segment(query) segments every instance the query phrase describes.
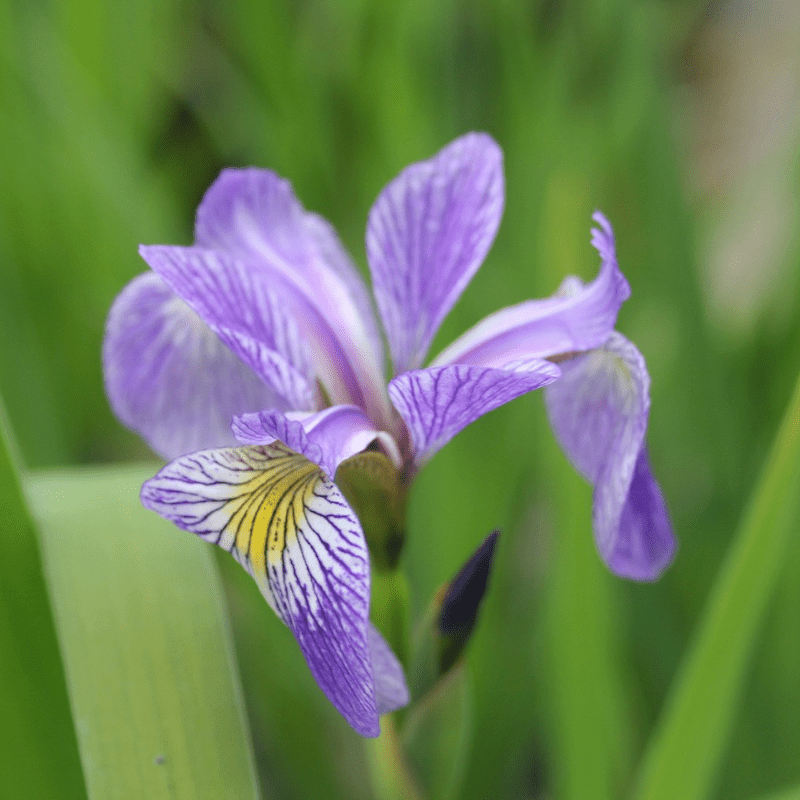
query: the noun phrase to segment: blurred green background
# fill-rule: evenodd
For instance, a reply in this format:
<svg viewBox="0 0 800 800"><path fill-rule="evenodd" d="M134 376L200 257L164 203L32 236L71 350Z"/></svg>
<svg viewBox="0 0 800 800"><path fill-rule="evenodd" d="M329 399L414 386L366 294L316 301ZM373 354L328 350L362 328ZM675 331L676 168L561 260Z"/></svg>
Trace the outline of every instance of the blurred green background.
<svg viewBox="0 0 800 800"><path fill-rule="evenodd" d="M268 166L290 179L306 207L330 218L362 268L365 218L378 191L407 163L428 157L465 130L486 130L504 149L508 201L503 224L486 263L443 326L432 353L484 315L504 305L553 293L565 274L593 277L598 259L588 244L591 211L600 207L616 227L619 260L634 292L617 325L646 356L653 383L649 446L681 543L675 564L656 586L616 580L599 564L590 533L590 488L573 474L551 437L539 396L526 396L469 427L423 471L413 489L405 561L416 616L492 528L502 528L495 571L467 661L471 736L457 798L612 798L628 796L645 746L761 466L800 367L800 147L800 6L792 0L708 3L683 0L443 0L293 0L138 0L126 4L108 0L0 1L0 389L26 465L32 468L153 458L142 443L112 417L103 393L100 353L105 315L116 293L144 267L135 250L139 243L191 243L194 208L223 166ZM291 639L232 561L221 559L264 797L370 798L364 746L322 698ZM795 541L758 642L713 797L752 798L800 783L800 543Z"/></svg>

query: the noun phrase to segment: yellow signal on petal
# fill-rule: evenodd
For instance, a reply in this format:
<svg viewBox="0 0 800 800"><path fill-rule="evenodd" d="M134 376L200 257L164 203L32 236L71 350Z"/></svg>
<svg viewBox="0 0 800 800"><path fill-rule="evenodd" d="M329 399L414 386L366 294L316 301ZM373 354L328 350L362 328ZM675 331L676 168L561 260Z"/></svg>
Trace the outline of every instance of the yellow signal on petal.
<svg viewBox="0 0 800 800"><path fill-rule="evenodd" d="M227 500L224 511L231 515L223 531L220 544L227 547L251 573L263 588L267 582L266 565L279 561L287 545L291 544L296 536L298 526L303 523L305 505L322 475L320 468L304 457L279 444L257 448L269 455L269 460L248 465L258 470L251 479L237 486L235 495ZM241 448L252 457L256 456L256 448Z"/></svg>

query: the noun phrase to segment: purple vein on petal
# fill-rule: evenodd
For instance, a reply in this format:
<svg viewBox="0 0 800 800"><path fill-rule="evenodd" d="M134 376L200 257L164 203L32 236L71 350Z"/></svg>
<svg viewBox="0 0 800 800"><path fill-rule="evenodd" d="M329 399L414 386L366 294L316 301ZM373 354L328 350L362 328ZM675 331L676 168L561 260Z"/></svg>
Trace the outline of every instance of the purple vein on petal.
<svg viewBox="0 0 800 800"><path fill-rule="evenodd" d="M355 730L365 736L378 736L379 728L368 624L370 579L368 553L361 526L336 486L322 475L318 467L280 443L265 446L206 451L173 461L142 487L142 504L181 526L230 551L255 579L268 603L294 633L313 675L327 696Z"/></svg>
<svg viewBox="0 0 800 800"><path fill-rule="evenodd" d="M454 141L432 158L409 166L381 192L369 214L366 239L366 247L376 301L387 334L395 374L418 367L423 361L436 331L483 261L494 239L502 216L504 201L504 182L501 150L488 134L470 133Z"/></svg>
<svg viewBox="0 0 800 800"><path fill-rule="evenodd" d="M603 345L614 328L619 308L630 295L630 286L618 266L612 229L605 217L597 211L592 218L601 226L592 230L592 244L601 255L601 265L597 277L587 285L574 277L567 277L556 294L546 299L525 301L489 315L460 337L434 359L432 366L460 363L488 366L497 366L518 358L545 358L564 353L589 350Z"/></svg>
<svg viewBox="0 0 800 800"><path fill-rule="evenodd" d="M390 398L408 427L414 445L415 460L418 464L428 459L461 430L484 414L527 392L537 389L555 380L560 374L559 367L547 361L535 360L513 364L504 369L454 365L410 371L392 380L389 386Z"/></svg>
<svg viewBox="0 0 800 800"><path fill-rule="evenodd" d="M594 486L593 523L598 552L614 573L637 580L654 580L673 559L676 543L662 493L650 470L645 445L650 403L649 389L650 381L644 360L636 347L616 331L602 348L561 363L562 377L545 390L545 400L552 427L562 447L575 466Z"/></svg>
<svg viewBox="0 0 800 800"><path fill-rule="evenodd" d="M103 347L103 365L106 390L113 409L122 422L138 432L156 452L167 458L210 447L219 447L236 443L230 431L230 421L234 415L267 407L284 407L285 400L238 358L168 286L158 275L149 272L135 278L116 299L109 313Z"/></svg>

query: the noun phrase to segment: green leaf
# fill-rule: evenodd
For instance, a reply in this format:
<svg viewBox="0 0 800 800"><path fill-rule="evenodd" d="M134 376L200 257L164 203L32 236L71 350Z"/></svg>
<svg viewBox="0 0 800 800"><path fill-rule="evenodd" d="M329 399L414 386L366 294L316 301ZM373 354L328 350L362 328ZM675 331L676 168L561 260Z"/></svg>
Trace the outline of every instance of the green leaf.
<svg viewBox="0 0 800 800"><path fill-rule="evenodd" d="M780 791L778 793L761 796L757 800L800 800L800 786L796 786L791 789Z"/></svg>
<svg viewBox="0 0 800 800"><path fill-rule="evenodd" d="M210 547L139 506L139 486L155 469L142 466L54 472L31 477L28 487L31 504L40 526L43 552L89 796L98 800L180 798L190 800L227 798L256 799L258 792L225 603Z"/></svg>
<svg viewBox="0 0 800 800"><path fill-rule="evenodd" d="M761 477L750 499L738 533L715 584L704 615L660 724L646 754L636 797L640 800L700 800L710 795L737 711L744 679L769 600L778 581L792 534L796 533L800 517L800 385L799 379Z"/></svg>
<svg viewBox="0 0 800 800"><path fill-rule="evenodd" d="M48 601L35 534L21 494L19 481L14 467L5 419L0 406L0 709L0 795L18 798L48 797L76 800L86 796L55 631Z"/></svg>
<svg viewBox="0 0 800 800"><path fill-rule="evenodd" d="M463 661L458 663L418 702L411 707L405 719L402 735L402 739L411 769L423 788L425 797L447 800L461 796L459 790L464 773L472 731L472 700L466 668Z"/></svg>

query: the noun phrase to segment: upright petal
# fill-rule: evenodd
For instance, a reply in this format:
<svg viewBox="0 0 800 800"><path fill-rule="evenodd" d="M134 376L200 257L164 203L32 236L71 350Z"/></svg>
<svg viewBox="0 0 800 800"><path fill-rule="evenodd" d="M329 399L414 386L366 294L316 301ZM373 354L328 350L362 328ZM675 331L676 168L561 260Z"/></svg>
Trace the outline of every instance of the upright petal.
<svg viewBox="0 0 800 800"><path fill-rule="evenodd" d="M603 345L614 328L619 309L630 294L630 288L617 263L613 233L610 224L599 211L592 217L601 227L592 229L592 243L601 255L601 269L593 281L585 285L575 277L566 278L557 294L548 299L527 301L491 314L459 338L434 360L433 366L455 363L495 366L518 358L544 358L560 354L589 350Z"/></svg>
<svg viewBox="0 0 800 800"><path fill-rule="evenodd" d="M555 380L560 374L559 367L547 361L534 360L509 364L504 368L492 368L454 365L409 371L392 380L389 386L389 395L395 407L407 425L414 447L415 464L419 464L428 459L461 430L484 414L527 392L537 389Z"/></svg>
<svg viewBox="0 0 800 800"><path fill-rule="evenodd" d="M676 543L662 494L650 471L644 443L650 406L649 377L643 357L632 343L616 331L602 348L561 363L562 377L544 391L550 420L559 442L575 466L594 485L593 520L596 543L601 556L613 573L636 580L655 580L673 559Z"/></svg>
<svg viewBox="0 0 800 800"><path fill-rule="evenodd" d="M318 466L280 444L266 446L204 451L173 461L142 487L142 503L181 527L228 550L253 576L266 600L295 635L316 681L355 731L365 736L379 735L371 637L368 623L370 576L367 547L358 520L335 485L323 476Z"/></svg>
<svg viewBox="0 0 800 800"><path fill-rule="evenodd" d="M306 212L296 197L289 182L267 169L225 169L207 192L198 209L194 236L198 245L226 253L266 276L271 283L279 279L283 301L304 327L304 335L311 344L317 373L335 402L360 404L377 421L385 420L388 414L383 372L383 349L366 286L331 226L319 216Z"/></svg>
<svg viewBox="0 0 800 800"><path fill-rule="evenodd" d="M396 374L421 366L436 331L483 261L494 239L502 216L504 201L504 181L501 150L487 134L471 133L457 139L429 160L409 166L380 193L369 215L366 238L366 246L376 300L386 331Z"/></svg>
<svg viewBox="0 0 800 800"><path fill-rule="evenodd" d="M112 408L123 423L142 435L154 451L168 459L200 449L236 444L229 426L234 415L266 407L284 407L284 401L233 353L218 338L186 304L174 294L158 275L149 272L135 278L116 299L109 313L103 347L103 362L105 386Z"/></svg>
<svg viewBox="0 0 800 800"><path fill-rule="evenodd" d="M143 258L204 321L233 352L284 399L283 407L311 410L316 407L317 401L310 358L295 321L279 298L260 277L247 270L242 264L223 254L194 247L142 246L140 252Z"/></svg>
<svg viewBox="0 0 800 800"><path fill-rule="evenodd" d="M320 466L328 476L334 477L339 464L346 459L364 450L373 442L377 440L396 466L400 467L400 455L396 444L388 433L376 429L363 410L355 406L334 406L314 414L282 413L276 409L246 414L235 418L232 429L236 439L242 443L255 445L268 444L277 439Z"/></svg>

